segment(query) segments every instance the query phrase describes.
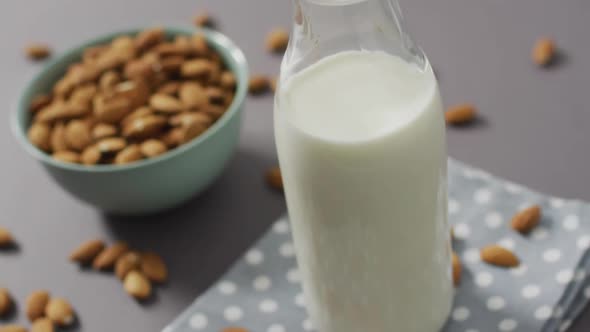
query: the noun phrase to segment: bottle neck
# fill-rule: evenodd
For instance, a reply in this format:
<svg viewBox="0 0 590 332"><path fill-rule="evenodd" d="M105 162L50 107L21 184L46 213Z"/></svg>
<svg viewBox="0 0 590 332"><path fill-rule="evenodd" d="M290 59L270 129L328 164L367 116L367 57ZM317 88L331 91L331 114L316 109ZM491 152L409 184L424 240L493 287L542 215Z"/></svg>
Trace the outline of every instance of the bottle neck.
<svg viewBox="0 0 590 332"><path fill-rule="evenodd" d="M283 70L292 71L298 71L298 67L304 67L323 58L340 52L354 50L381 51L398 56L423 68L427 65L422 51L416 47L403 28L403 20L398 0L292 0L294 17L294 22L290 46L283 63Z"/></svg>

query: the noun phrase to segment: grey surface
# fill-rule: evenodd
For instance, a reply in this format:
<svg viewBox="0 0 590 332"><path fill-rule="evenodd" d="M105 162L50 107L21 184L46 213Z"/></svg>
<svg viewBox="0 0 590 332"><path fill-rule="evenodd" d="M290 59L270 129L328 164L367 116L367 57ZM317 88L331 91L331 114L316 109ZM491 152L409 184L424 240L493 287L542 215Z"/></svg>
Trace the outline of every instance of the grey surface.
<svg viewBox="0 0 590 332"><path fill-rule="evenodd" d="M17 147L6 126L0 133L2 168L0 175L0 207L3 213L0 223L12 229L23 247L18 253L0 254L0 283L10 288L20 304L31 289L44 287L71 300L81 317L80 331L158 331L222 274L231 264L284 210L283 199L263 186L261 175L265 168L275 163L271 121L272 101L270 97L248 99L239 152L220 181L208 192L177 211L142 220L124 220L106 217L72 199L51 183L41 168ZM588 103L590 68L586 60L590 58L590 3L586 0L446 0L402 0L409 29L430 57L440 79L443 97L448 105L469 100L477 104L487 121L475 128L448 131L451 156L532 188L555 195L590 200L589 170L590 114ZM165 23L186 24L197 9L206 8L220 20L222 29L244 49L253 72L273 74L278 73L279 59L263 52L263 36L273 26L290 24L288 0L209 0L205 1L107 0L98 1L62 0L2 0L0 4L0 40L2 44L0 94L6 118L26 79L39 69L22 58L21 49L27 42L36 40L50 43L58 52L96 35L119 29ZM127 297L115 278L84 271L66 261L67 253L82 240L97 236L112 239L124 239L139 247L161 252L170 264L171 283L157 291L155 302L142 307ZM566 55L564 63L554 69L541 71L530 64L530 47L539 34L554 36ZM571 331L580 332L590 330L590 314L588 310ZM21 309L15 319L25 322Z"/></svg>
<svg viewBox="0 0 590 332"><path fill-rule="evenodd" d="M448 167L449 191L449 221L454 231L453 249L462 260L463 271L460 283L456 289L451 314L441 332L508 331L543 332L563 332L588 302L590 293L585 292L589 284L590 259L587 245L590 238L590 204L549 197L495 177L487 173L451 159ZM220 331L229 325L238 325L251 331L324 331L319 324L312 330L305 306L300 280L315 280L297 269L288 219L284 217L271 227L263 237L217 283L201 296L163 332ZM367 327L367 321L382 320L378 325L403 321L408 313L397 311L386 317L381 316L389 310L367 310L362 297L355 298L339 282L338 292L320 282L320 289L330 289L330 304L338 303L342 306L314 317L316 324L329 322L328 316L354 314L358 321L353 321L343 328L341 324L331 324L329 331L380 332L397 332L418 331L417 324L407 324L407 331L400 328L385 331ZM521 263L517 268L508 269L482 264L478 249L491 243L497 243L516 252ZM543 213L540 223L529 236L522 236L509 227L510 217L524 205L528 207L533 204L541 206ZM355 253L350 248L342 253L355 260L372 253L362 250ZM345 276L358 272L351 267L342 271ZM409 283L405 286L419 290L420 283ZM370 257L386 264L389 257L378 257ZM388 285L383 285L376 281L375 287L385 286L383 292L389 293ZM321 295L317 294L316 303L323 303ZM352 313L350 308L358 309Z"/></svg>

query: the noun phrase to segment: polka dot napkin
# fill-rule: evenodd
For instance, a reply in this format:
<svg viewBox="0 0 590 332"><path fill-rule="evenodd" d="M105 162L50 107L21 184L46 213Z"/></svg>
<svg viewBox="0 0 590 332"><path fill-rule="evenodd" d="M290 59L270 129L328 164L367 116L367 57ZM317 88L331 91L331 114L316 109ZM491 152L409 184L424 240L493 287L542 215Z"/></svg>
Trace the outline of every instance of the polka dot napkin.
<svg viewBox="0 0 590 332"><path fill-rule="evenodd" d="M460 287L456 291L453 309L443 332L485 332L496 331L543 332L565 331L587 303L590 295L590 256L586 254L590 245L590 204L544 196L516 184L505 181L455 161L449 161L449 218L454 227L455 240L453 245L464 264L464 272ZM307 315L287 219L282 217L271 229L235 266L163 331L168 332L221 331L224 327L239 326L254 332L288 332L315 331ZM497 243L516 252L523 263L517 268L507 270L485 264L480 261L479 248L490 243ZM539 226L529 236L523 236L511 230L507 223L515 212L534 204L541 205L544 215Z"/></svg>

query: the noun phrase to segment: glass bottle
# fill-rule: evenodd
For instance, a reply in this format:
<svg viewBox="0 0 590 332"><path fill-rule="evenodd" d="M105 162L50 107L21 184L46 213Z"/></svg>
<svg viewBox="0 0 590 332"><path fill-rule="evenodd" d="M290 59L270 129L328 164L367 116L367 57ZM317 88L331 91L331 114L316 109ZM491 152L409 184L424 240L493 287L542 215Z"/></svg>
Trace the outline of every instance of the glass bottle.
<svg viewBox="0 0 590 332"><path fill-rule="evenodd" d="M296 251L301 272L307 308L318 332L435 332L442 328L450 310L452 298L451 253L446 213L446 145L442 105L435 76L426 57L405 32L397 0L293 0L294 22L290 42L283 61L275 101L275 135Z"/></svg>

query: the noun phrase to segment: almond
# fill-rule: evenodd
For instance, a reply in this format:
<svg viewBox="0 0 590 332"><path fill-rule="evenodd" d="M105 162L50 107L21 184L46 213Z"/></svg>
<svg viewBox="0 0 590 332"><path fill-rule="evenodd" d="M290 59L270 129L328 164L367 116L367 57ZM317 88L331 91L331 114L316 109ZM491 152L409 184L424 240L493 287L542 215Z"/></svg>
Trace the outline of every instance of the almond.
<svg viewBox="0 0 590 332"><path fill-rule="evenodd" d="M168 271L166 266L163 260L160 256L155 253L151 252L146 252L141 255L141 270L143 273L150 281L158 283L162 283L166 281L168 276Z"/></svg>
<svg viewBox="0 0 590 332"><path fill-rule="evenodd" d="M217 87L209 87L205 89L205 91L210 103L215 104L222 104L225 100L225 96L224 91Z"/></svg>
<svg viewBox="0 0 590 332"><path fill-rule="evenodd" d="M100 97L94 99L94 114L99 121L114 124L121 121L133 108L131 102L127 99L122 97L107 99L103 96L98 96Z"/></svg>
<svg viewBox="0 0 590 332"><path fill-rule="evenodd" d="M135 39L135 47L140 50L145 50L150 48L163 41L165 37L164 29L160 27L155 28L148 29L139 33Z"/></svg>
<svg viewBox="0 0 590 332"><path fill-rule="evenodd" d="M184 129L182 128L174 128L163 135L162 134L160 138L164 144L166 144L167 147L171 149L182 144L183 139L184 135Z"/></svg>
<svg viewBox="0 0 590 332"><path fill-rule="evenodd" d="M164 113L177 113L183 111L184 107L182 103L177 99L169 95L163 94L154 94L150 99L150 106L155 110Z"/></svg>
<svg viewBox="0 0 590 332"><path fill-rule="evenodd" d="M43 95L38 95L36 96L31 100L29 108L31 113L35 113L41 109L47 106L51 103L52 99L49 95L45 95L41 94Z"/></svg>
<svg viewBox="0 0 590 332"><path fill-rule="evenodd" d="M199 33L194 35L191 38L191 44L193 52L198 56L202 57L206 57L210 55L210 49L208 45L206 37L202 34Z"/></svg>
<svg viewBox="0 0 590 332"><path fill-rule="evenodd" d="M181 86L180 82L174 81L172 82L168 82L158 88L157 93L162 94L164 94L174 96L178 95Z"/></svg>
<svg viewBox="0 0 590 332"><path fill-rule="evenodd" d="M191 122L191 123L184 127L183 127L181 143L186 143L199 136L208 129L207 128L206 126L200 123L196 122Z"/></svg>
<svg viewBox="0 0 590 332"><path fill-rule="evenodd" d="M471 104L461 104L449 108L445 114L445 119L447 124L452 125L463 125L471 122L475 120L477 113L476 108Z"/></svg>
<svg viewBox="0 0 590 332"><path fill-rule="evenodd" d="M11 310L13 306L13 301L7 288L0 288L0 317L3 317L7 315Z"/></svg>
<svg viewBox="0 0 590 332"><path fill-rule="evenodd" d="M498 266L503 267L516 267L520 264L519 259L515 256L513 252L500 246L496 245L490 245L481 249L480 253L481 259L485 262L489 264Z"/></svg>
<svg viewBox="0 0 590 332"><path fill-rule="evenodd" d="M97 86L93 83L87 83L87 84L74 88L74 89L70 97L70 100L74 100L84 104L85 102L86 104L90 103L96 94L98 90Z"/></svg>
<svg viewBox="0 0 590 332"><path fill-rule="evenodd" d="M91 135L94 140L99 140L104 138L111 137L117 135L118 130L116 126L110 124L102 123L98 123L92 130L92 131Z"/></svg>
<svg viewBox="0 0 590 332"><path fill-rule="evenodd" d="M80 120L71 120L67 125L65 129L65 141L68 147L76 151L81 151L89 145L92 141L90 130L87 122Z"/></svg>
<svg viewBox="0 0 590 332"><path fill-rule="evenodd" d="M212 64L208 60L202 59L197 59L193 60L187 61L181 66L181 73L183 77L188 78L206 78L211 72L212 68Z"/></svg>
<svg viewBox="0 0 590 332"><path fill-rule="evenodd" d="M186 127L193 123L199 123L207 127L211 125L213 121L211 117L205 113L199 112L184 112L186 113L181 113L177 115L170 117L169 122L170 126L179 126Z"/></svg>
<svg viewBox="0 0 590 332"><path fill-rule="evenodd" d="M231 90L235 89L237 82L235 75L232 72L228 71L224 71L221 75L220 85L224 88L230 90Z"/></svg>
<svg viewBox="0 0 590 332"><path fill-rule="evenodd" d="M10 324L8 325L0 326L0 332L27 332L27 329L19 325L15 324Z"/></svg>
<svg viewBox="0 0 590 332"><path fill-rule="evenodd" d="M223 106L210 104L206 108L201 111L206 114L211 118L215 120L219 119L225 113L227 109Z"/></svg>
<svg viewBox="0 0 590 332"><path fill-rule="evenodd" d="M122 119L121 124L124 128L126 126L134 120L138 118L144 117L144 116L153 114L154 113L152 109L146 106L145 107L141 107L135 110L124 118Z"/></svg>
<svg viewBox="0 0 590 332"><path fill-rule="evenodd" d="M33 291L27 298L26 301L26 314L30 321L34 321L44 316L45 314L45 309L49 301L49 293L44 290Z"/></svg>
<svg viewBox="0 0 590 332"><path fill-rule="evenodd" d="M97 148L101 154L117 153L125 148L127 144L125 140L125 139L120 138L116 137L111 137L113 138L106 138L99 141L96 145Z"/></svg>
<svg viewBox="0 0 590 332"><path fill-rule="evenodd" d="M155 139L151 139L144 141L140 146L140 150L143 155L148 158L152 158L160 155L164 153L168 150L167 146L162 141Z"/></svg>
<svg viewBox="0 0 590 332"><path fill-rule="evenodd" d="M14 245L14 239L11 233L7 229L0 226L0 248L10 247L10 246Z"/></svg>
<svg viewBox="0 0 590 332"><path fill-rule="evenodd" d="M207 12L203 12L194 16L193 21L194 25L198 27L210 27L213 25L212 20L208 13Z"/></svg>
<svg viewBox="0 0 590 332"><path fill-rule="evenodd" d="M139 145L133 144L128 146L117 154L115 158L114 163L120 165L132 163L143 159L143 156L140 150Z"/></svg>
<svg viewBox="0 0 590 332"><path fill-rule="evenodd" d="M121 76L115 71L111 70L106 72L100 77L99 84L100 89L104 92L109 91L115 87L121 80Z"/></svg>
<svg viewBox="0 0 590 332"><path fill-rule="evenodd" d="M32 324L31 328L31 332L54 332L55 330L53 322L48 318L40 318L36 320Z"/></svg>
<svg viewBox="0 0 590 332"><path fill-rule="evenodd" d="M51 52L50 48L46 45L44 44L40 44L34 43L36 44L31 44L26 47L25 52L28 57L33 60L42 60L50 56Z"/></svg>
<svg viewBox="0 0 590 332"><path fill-rule="evenodd" d="M115 268L115 274L119 279L124 280L127 274L131 271L138 270L140 267L141 259L140 254L134 251L130 251L123 255L116 261Z"/></svg>
<svg viewBox="0 0 590 332"><path fill-rule="evenodd" d="M511 225L512 228L522 234L527 234L539 224L541 217L541 206L535 205L519 212L512 218Z"/></svg>
<svg viewBox="0 0 590 332"><path fill-rule="evenodd" d="M70 261L78 262L84 264L91 262L100 252L104 249L105 245L103 241L98 239L90 240L83 243L72 252L69 257Z"/></svg>
<svg viewBox="0 0 590 332"><path fill-rule="evenodd" d="M100 150L94 145L88 147L82 152L81 157L81 162L85 165L89 166L98 164L102 158L102 154Z"/></svg>
<svg viewBox="0 0 590 332"><path fill-rule="evenodd" d="M279 167L273 167L267 171L265 176L266 178L267 183L273 188L279 190L283 190L283 183L281 173Z"/></svg>
<svg viewBox="0 0 590 332"><path fill-rule="evenodd" d="M116 261L124 254L129 251L129 247L127 243L123 242L118 242L104 250L94 259L93 263L93 267L98 270L104 270L113 268Z"/></svg>
<svg viewBox="0 0 590 332"><path fill-rule="evenodd" d="M267 77L259 75L255 75L250 78L249 83L249 91L250 93L255 95L264 93L268 91L270 82L269 81Z"/></svg>
<svg viewBox="0 0 590 332"><path fill-rule="evenodd" d="M51 150L55 152L68 150L68 147L65 136L65 132L66 127L63 122L58 122L54 127L51 132L50 141Z"/></svg>
<svg viewBox="0 0 590 332"><path fill-rule="evenodd" d="M152 288L150 282L144 275L137 271L130 271L126 276L124 280L124 288L127 293L136 298L140 300L147 299L151 294Z"/></svg>
<svg viewBox="0 0 590 332"><path fill-rule="evenodd" d="M72 307L68 301L62 298L53 298L49 300L45 309L45 315L54 323L59 326L68 326L73 323L75 318L74 311Z"/></svg>
<svg viewBox="0 0 590 332"><path fill-rule="evenodd" d="M28 129L28 137L31 143L40 149L46 151L50 151L50 142L51 128L48 124L41 122L36 122Z"/></svg>
<svg viewBox="0 0 590 332"><path fill-rule="evenodd" d="M191 82L186 82L180 87L179 94L180 99L186 108L193 110L201 109L208 104L208 96L205 89L201 85L197 83Z"/></svg>
<svg viewBox="0 0 590 332"><path fill-rule="evenodd" d="M270 86L271 90L273 93L276 92L277 86L278 78L275 77L270 80Z"/></svg>
<svg viewBox="0 0 590 332"><path fill-rule="evenodd" d="M456 287L460 284L461 277L462 273L462 266L460 261L458 257L454 251L452 254L452 272L453 282Z"/></svg>
<svg viewBox="0 0 590 332"><path fill-rule="evenodd" d="M289 40L289 35L288 31L282 28L275 28L267 35L266 40L266 47L269 52L279 53L280 52L284 52L287 47Z"/></svg>
<svg viewBox="0 0 590 332"><path fill-rule="evenodd" d="M161 130L166 126L167 122L166 118L162 116L156 115L149 115L142 117L138 118L132 121L127 125L123 129L123 136L136 139L153 137L160 133Z"/></svg>
<svg viewBox="0 0 590 332"><path fill-rule="evenodd" d="M556 51L555 43L552 39L548 38L540 38L536 43L533 49L532 54L532 58L535 64L539 66L546 66L550 65L555 56Z"/></svg>
<svg viewBox="0 0 590 332"><path fill-rule="evenodd" d="M80 161L80 155L74 151L70 151L66 150L67 151L61 151L55 152L52 156L54 159L62 162L69 163L79 163Z"/></svg>

